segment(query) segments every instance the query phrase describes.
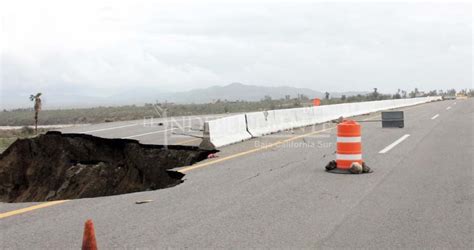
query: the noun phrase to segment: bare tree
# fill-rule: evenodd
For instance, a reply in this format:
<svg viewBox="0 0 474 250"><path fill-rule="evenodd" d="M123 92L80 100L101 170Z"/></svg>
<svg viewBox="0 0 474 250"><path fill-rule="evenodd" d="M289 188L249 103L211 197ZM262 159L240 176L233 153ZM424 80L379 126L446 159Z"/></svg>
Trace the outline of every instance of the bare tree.
<svg viewBox="0 0 474 250"><path fill-rule="evenodd" d="M35 117L34 116L35 122L35 132L37 133L38 118L39 112L41 109L42 105L40 96L43 95L40 93L35 94L37 95L30 95L30 100L33 101L34 101L34 105Z"/></svg>
<svg viewBox="0 0 474 250"><path fill-rule="evenodd" d="M378 89L379 88L373 88L374 91L373 91L372 95L374 100L377 100L379 96Z"/></svg>
<svg viewBox="0 0 474 250"><path fill-rule="evenodd" d="M448 89L446 92L447 95L451 96L455 96L457 92L456 91L455 89Z"/></svg>
<svg viewBox="0 0 474 250"><path fill-rule="evenodd" d="M414 90L409 93L409 96L410 98L414 98L418 96L419 92L418 88L415 88Z"/></svg>
<svg viewBox="0 0 474 250"><path fill-rule="evenodd" d="M402 92L402 98L407 98L407 91L405 90L400 91Z"/></svg>
<svg viewBox="0 0 474 250"><path fill-rule="evenodd" d="M401 91L402 90L398 89L396 95L395 93L392 97L392 99L400 99L401 97L401 93L400 95Z"/></svg>
<svg viewBox="0 0 474 250"><path fill-rule="evenodd" d="M325 99L328 100L330 95L330 93L329 92L325 92Z"/></svg>
<svg viewBox="0 0 474 250"><path fill-rule="evenodd" d="M468 91L468 95L469 97L473 97L474 95L474 89L469 89Z"/></svg>

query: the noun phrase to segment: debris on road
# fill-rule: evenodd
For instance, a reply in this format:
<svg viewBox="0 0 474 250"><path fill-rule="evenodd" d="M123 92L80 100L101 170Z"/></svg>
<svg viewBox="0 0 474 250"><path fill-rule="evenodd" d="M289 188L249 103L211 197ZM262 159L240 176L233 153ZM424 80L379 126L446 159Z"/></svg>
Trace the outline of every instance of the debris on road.
<svg viewBox="0 0 474 250"><path fill-rule="evenodd" d="M325 168L327 170L325 171L330 171L336 169L337 165L336 166L336 162L337 161L333 160L331 161L327 164Z"/></svg>
<svg viewBox="0 0 474 250"><path fill-rule="evenodd" d="M367 166L365 162L361 164L357 162L352 163L350 168L348 170L340 169L337 168L337 163L334 159L325 166L325 170L332 173L345 173L358 174L367 173L371 173L374 171L368 166Z"/></svg>
<svg viewBox="0 0 474 250"><path fill-rule="evenodd" d="M367 166L365 162L363 162L362 165L362 173L371 173L373 172L371 168Z"/></svg>
<svg viewBox="0 0 474 250"><path fill-rule="evenodd" d="M49 132L34 138L22 139L17 140L4 152L0 156L0 202L20 202L43 201L82 198L113 195L171 187L180 184L185 174L170 169L189 165L207 158L209 154L214 154L216 150L204 150L197 147L174 145L170 146L156 145L144 145L135 140L127 139L107 139L84 134L63 134L59 132Z"/></svg>
<svg viewBox="0 0 474 250"><path fill-rule="evenodd" d="M353 162L350 167L349 170L352 174L361 174L362 172L362 166L361 164L357 162Z"/></svg>
<svg viewBox="0 0 474 250"><path fill-rule="evenodd" d="M140 201L136 201L135 204L143 204L148 203L154 201L152 200L142 200Z"/></svg>
<svg viewBox="0 0 474 250"><path fill-rule="evenodd" d="M217 158L219 156L213 153L210 154L206 157L209 159L213 158Z"/></svg>
<svg viewBox="0 0 474 250"><path fill-rule="evenodd" d="M330 121L333 123L337 123L338 124L343 122L344 121L344 117L342 116L341 116L338 118Z"/></svg>

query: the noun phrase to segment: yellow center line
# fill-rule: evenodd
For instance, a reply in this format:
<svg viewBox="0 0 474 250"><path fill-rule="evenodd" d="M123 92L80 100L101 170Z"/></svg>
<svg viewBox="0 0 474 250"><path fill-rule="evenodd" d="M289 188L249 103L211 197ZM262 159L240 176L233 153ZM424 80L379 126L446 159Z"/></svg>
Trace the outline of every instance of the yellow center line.
<svg viewBox="0 0 474 250"><path fill-rule="evenodd" d="M38 209L39 209L51 206L56 205L69 201L70 200L57 200L59 201L55 201L47 202L32 206L24 208L11 211L3 213L0 214L0 219L1 219L12 216L28 212Z"/></svg>
<svg viewBox="0 0 474 250"><path fill-rule="evenodd" d="M192 170L209 166L214 164L232 159L246 155L256 152L275 147L284 143L296 140L301 138L320 133L334 129L336 127L330 127L332 128L328 128L296 136L270 144L257 148L256 148L238 153L225 157L212 161L199 164L192 166L186 167L182 169L178 170L178 171L183 173Z"/></svg>

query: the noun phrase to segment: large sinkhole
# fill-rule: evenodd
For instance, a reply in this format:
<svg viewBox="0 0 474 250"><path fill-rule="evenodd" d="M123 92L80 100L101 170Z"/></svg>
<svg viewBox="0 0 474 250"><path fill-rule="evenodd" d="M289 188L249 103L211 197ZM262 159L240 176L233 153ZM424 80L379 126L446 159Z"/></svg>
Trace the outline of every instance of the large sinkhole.
<svg viewBox="0 0 474 250"><path fill-rule="evenodd" d="M137 140L121 139L108 139L82 134L63 134L59 132L50 132L33 138L16 140L0 157L0 202L21 202L72 199L114 195L149 190L153 190L175 186L183 181L184 174L169 169L190 165L207 158L208 154L216 152L189 146L177 146L150 145L140 144Z"/></svg>

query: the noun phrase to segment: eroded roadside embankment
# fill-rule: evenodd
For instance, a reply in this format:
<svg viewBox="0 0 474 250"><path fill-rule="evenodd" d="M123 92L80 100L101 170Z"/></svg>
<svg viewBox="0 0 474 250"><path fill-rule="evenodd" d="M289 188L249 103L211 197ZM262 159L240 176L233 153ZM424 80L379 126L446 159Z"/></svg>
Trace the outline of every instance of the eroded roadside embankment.
<svg viewBox="0 0 474 250"><path fill-rule="evenodd" d="M82 134L63 134L59 132L50 132L31 139L20 139L13 143L0 157L0 201L9 202L46 201L50 200L71 199L113 195L171 187L181 183L184 174L168 169L189 165L207 158L208 154L215 152L187 146L144 145L135 140L123 139L108 139Z"/></svg>

